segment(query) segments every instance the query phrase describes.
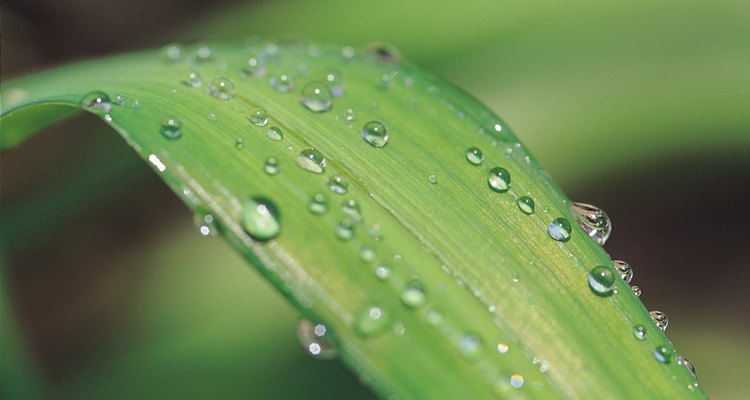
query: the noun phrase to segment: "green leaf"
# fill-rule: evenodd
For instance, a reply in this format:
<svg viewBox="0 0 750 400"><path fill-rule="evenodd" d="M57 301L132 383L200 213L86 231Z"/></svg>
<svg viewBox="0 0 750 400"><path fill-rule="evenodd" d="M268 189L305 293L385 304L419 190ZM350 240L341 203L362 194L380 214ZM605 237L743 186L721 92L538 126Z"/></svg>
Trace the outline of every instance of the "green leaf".
<svg viewBox="0 0 750 400"><path fill-rule="evenodd" d="M587 273L598 265L615 272L610 258L577 224L569 201L502 121L466 93L401 61L394 50L381 46L359 51L292 41L266 42L255 40L247 43L168 48L167 52L143 52L75 65L3 83L1 149L8 149L83 104L111 125L211 229L216 230L311 320L324 323L342 358L384 397L431 398L701 398L705 396L674 353L661 364L653 354L661 346L672 346L626 283L617 277L614 295L599 297L589 287ZM561 217L573 227L568 241L555 241L547 231L550 224ZM534 214L522 212L517 202L523 195L534 199ZM481 165L467 161L466 151L474 146L483 152ZM327 88L344 90L328 109ZM634 338L633 327L646 326L645 341ZM311 82L327 82L328 86L307 86Z"/></svg>

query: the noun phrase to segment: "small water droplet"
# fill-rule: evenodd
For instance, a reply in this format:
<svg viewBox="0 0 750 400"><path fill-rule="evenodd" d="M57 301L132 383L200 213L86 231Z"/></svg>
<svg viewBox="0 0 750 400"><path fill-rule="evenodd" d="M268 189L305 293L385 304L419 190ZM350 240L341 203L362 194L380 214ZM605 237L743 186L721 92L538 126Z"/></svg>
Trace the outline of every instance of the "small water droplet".
<svg viewBox="0 0 750 400"><path fill-rule="evenodd" d="M246 233L256 240L265 241L272 239L279 235L281 229L279 212L274 203L267 199L260 197L254 197L245 201L241 210L241 220L242 226Z"/></svg>
<svg viewBox="0 0 750 400"><path fill-rule="evenodd" d="M185 78L180 81L188 87L198 88L202 85L203 81L202 76L198 72L194 70L190 70Z"/></svg>
<svg viewBox="0 0 750 400"><path fill-rule="evenodd" d="M604 266L595 266L588 274L588 284L592 291L597 295L603 297L607 297L613 294L614 285L616 277L615 273L610 269Z"/></svg>
<svg viewBox="0 0 750 400"><path fill-rule="evenodd" d="M494 167L489 171L488 180L489 187L494 191L499 193L503 193L508 191L510 187L511 183L511 176L509 172L505 169L501 167Z"/></svg>
<svg viewBox="0 0 750 400"><path fill-rule="evenodd" d="M263 77L266 72L266 68L265 64L262 60L257 57L250 57L245 65L242 69L243 76L259 77Z"/></svg>
<svg viewBox="0 0 750 400"><path fill-rule="evenodd" d="M611 222L608 216L599 208L589 204L584 203L574 202L571 208L573 212L576 216L579 224L587 234L589 236L596 241L597 244L604 245L611 233Z"/></svg>
<svg viewBox="0 0 750 400"><path fill-rule="evenodd" d="M328 204L323 194L315 194L308 202L308 209L311 213L319 215L325 214L328 212L329 208Z"/></svg>
<svg viewBox="0 0 750 400"><path fill-rule="evenodd" d="M633 275L633 271L630 265L623 261L617 260L613 260L613 264L619 273L621 278L627 283L631 282Z"/></svg>
<svg viewBox="0 0 750 400"><path fill-rule="evenodd" d="M531 197L527 196L522 196L517 199L517 205L520 210L525 214L530 215L534 213L535 207L535 202Z"/></svg>
<svg viewBox="0 0 750 400"><path fill-rule="evenodd" d="M320 359L334 359L337 355L336 350L332 343L327 339L328 329L324 324L314 324L310 321L306 320L301 320L298 325L297 333L300 343L310 356Z"/></svg>
<svg viewBox="0 0 750 400"><path fill-rule="evenodd" d="M338 70L331 68L323 71L322 76L325 82L330 89L333 97L340 97L344 94L345 88L345 83L343 78L343 74Z"/></svg>
<svg viewBox="0 0 750 400"><path fill-rule="evenodd" d="M692 363L686 358L682 356L676 356L675 359L675 364L676 364L686 369L694 379L697 379L697 375L696 370Z"/></svg>
<svg viewBox="0 0 750 400"><path fill-rule="evenodd" d="M358 333L364 336L373 336L387 330L390 324L390 316L384 309L378 306L368 306L363 309L355 320L355 327Z"/></svg>
<svg viewBox="0 0 750 400"><path fill-rule="evenodd" d="M640 325L636 325L633 329L633 334L637 340L644 340L646 336L647 332L646 328L644 326Z"/></svg>
<svg viewBox="0 0 750 400"><path fill-rule="evenodd" d="M416 282L411 282L405 286L401 293L401 299L403 303L407 306L411 308L419 308L423 307L426 303L426 296L423 288L420 283L415 281Z"/></svg>
<svg viewBox="0 0 750 400"><path fill-rule="evenodd" d="M367 46L366 51L369 55L373 56L377 61L385 63L397 63L401 58L400 54L396 48L392 46L380 43L374 43Z"/></svg>
<svg viewBox="0 0 750 400"><path fill-rule="evenodd" d="M557 241L566 242L570 239L572 230L571 231L571 226L568 220L564 218L557 218L551 222L549 226L547 231L549 236L553 239Z"/></svg>
<svg viewBox="0 0 750 400"><path fill-rule="evenodd" d="M344 115L344 119L347 121L351 122L356 120L356 113L354 109L350 108L349 108L345 110Z"/></svg>
<svg viewBox="0 0 750 400"><path fill-rule="evenodd" d="M657 311L650 311L649 314L653 321L656 325L662 332L666 331L668 324L668 320L667 316L663 312Z"/></svg>
<svg viewBox="0 0 750 400"><path fill-rule="evenodd" d="M461 355L467 358L476 358L480 353L482 344L481 339L477 336L472 334L468 334L460 337L458 343L458 348Z"/></svg>
<svg viewBox="0 0 750 400"><path fill-rule="evenodd" d="M297 165L303 169L310 172L318 174L324 173L327 162L325 158L320 152L313 148L309 147L303 149L297 158Z"/></svg>
<svg viewBox="0 0 750 400"><path fill-rule="evenodd" d="M385 126L385 125L378 121L371 121L366 123L361 131L361 135L364 140L371 145L377 148L383 148L387 144L389 139L389 135Z"/></svg>
<svg viewBox="0 0 750 400"><path fill-rule="evenodd" d="M197 49L195 54L195 58L194 58L197 63L201 63L210 61L212 58L212 52L210 48L208 46L204 45L200 45Z"/></svg>
<svg viewBox="0 0 750 400"><path fill-rule="evenodd" d="M280 73L272 76L270 80L270 84L273 88L282 93L287 93L292 91L295 89L296 85L295 79L288 73Z"/></svg>
<svg viewBox="0 0 750 400"><path fill-rule="evenodd" d="M220 100L228 100L234 97L235 93L235 87L233 81L228 78L222 77L217 77L211 81L208 87L208 93L212 96Z"/></svg>
<svg viewBox="0 0 750 400"><path fill-rule="evenodd" d="M134 99L132 106L135 110L139 110L141 107L140 102L136 99L135 101Z"/></svg>
<svg viewBox="0 0 750 400"><path fill-rule="evenodd" d="M360 250L360 259L368 263L371 263L377 260L377 254L375 250L371 245L366 244L365 243Z"/></svg>
<svg viewBox="0 0 750 400"><path fill-rule="evenodd" d="M208 117L209 121L214 122L218 121L217 120L217 115L214 113L210 113Z"/></svg>
<svg viewBox="0 0 750 400"><path fill-rule="evenodd" d="M280 128L273 126L267 129L266 132L266 136L270 139L275 141L279 141L283 140L283 134Z"/></svg>
<svg viewBox="0 0 750 400"><path fill-rule="evenodd" d="M193 221L198 230L199 234L203 236L216 236L218 233L218 225L213 215L207 213L205 214L194 214Z"/></svg>
<svg viewBox="0 0 750 400"><path fill-rule="evenodd" d="M239 150L243 149L244 147L244 139L242 138L237 138L235 141L235 147Z"/></svg>
<svg viewBox="0 0 750 400"><path fill-rule="evenodd" d="M375 273L378 278L382 280L386 280L390 278L391 274L391 269L387 266L383 264L379 264L375 269Z"/></svg>
<svg viewBox="0 0 750 400"><path fill-rule="evenodd" d="M105 114L110 112L112 107L111 101L108 95L101 91L92 91L83 96L81 103L82 107L86 110L96 114Z"/></svg>
<svg viewBox="0 0 750 400"><path fill-rule="evenodd" d="M263 108L259 107L254 107L249 110L247 117L248 121L257 126L262 127L267 125L269 120L268 116L266 112Z"/></svg>
<svg viewBox="0 0 750 400"><path fill-rule="evenodd" d="M123 106L124 106L126 102L125 97L121 95L116 95L112 103L114 104L112 105Z"/></svg>
<svg viewBox="0 0 750 400"><path fill-rule="evenodd" d="M497 346L497 351L501 354L505 354L509 351L509 347L507 344L503 343L498 343Z"/></svg>
<svg viewBox="0 0 750 400"><path fill-rule="evenodd" d="M354 199L350 199L342 202L342 209L343 213L354 220L358 221L362 219L360 206Z"/></svg>
<svg viewBox="0 0 750 400"><path fill-rule="evenodd" d="M466 150L465 156L468 162L474 165L481 165L484 159L482 151L476 147L471 147Z"/></svg>
<svg viewBox="0 0 750 400"><path fill-rule="evenodd" d="M430 174L428 177L428 182L434 185L438 183L438 178L436 174Z"/></svg>
<svg viewBox="0 0 750 400"><path fill-rule="evenodd" d="M170 44L166 46L162 50L165 60L171 62L176 62L181 58L182 54L182 47L177 44Z"/></svg>
<svg viewBox="0 0 750 400"><path fill-rule="evenodd" d="M165 117L161 125L160 131L163 136L168 139L172 140L179 139L182 135L181 128L182 126L181 121L174 117Z"/></svg>
<svg viewBox="0 0 750 400"><path fill-rule="evenodd" d="M340 195L345 195L348 191L348 183L345 179L338 175L334 175L327 180L327 187L333 192Z"/></svg>
<svg viewBox="0 0 750 400"><path fill-rule="evenodd" d="M331 91L325 83L319 82L311 82L304 86L300 99L300 103L309 110L316 113L325 112L331 109L333 96Z"/></svg>
<svg viewBox="0 0 750 400"><path fill-rule="evenodd" d="M667 345L663 345L661 346L657 346L654 351L654 356L660 363L667 364L671 363L671 358L674 352L671 346Z"/></svg>
<svg viewBox="0 0 750 400"><path fill-rule="evenodd" d="M509 381L511 386L516 389L520 389L524 384L524 377L520 374L514 374L510 376L510 381Z"/></svg>
<svg viewBox="0 0 750 400"><path fill-rule="evenodd" d="M354 238L354 228L352 223L348 220L344 220L337 224L334 231L336 236L340 239L346 241L350 240Z"/></svg>
<svg viewBox="0 0 750 400"><path fill-rule="evenodd" d="M636 297L640 297L642 291L640 287L636 285L633 285L631 288L633 292Z"/></svg>
<svg viewBox="0 0 750 400"><path fill-rule="evenodd" d="M275 175L279 173L280 171L280 164L278 160L272 157L266 160L263 168L265 172L266 173L270 175Z"/></svg>

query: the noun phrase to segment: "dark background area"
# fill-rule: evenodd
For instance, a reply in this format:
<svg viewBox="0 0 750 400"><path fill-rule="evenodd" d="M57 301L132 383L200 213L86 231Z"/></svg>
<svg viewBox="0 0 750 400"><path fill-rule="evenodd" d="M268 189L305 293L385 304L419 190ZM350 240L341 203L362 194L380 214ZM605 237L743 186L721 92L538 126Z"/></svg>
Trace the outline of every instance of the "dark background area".
<svg viewBox="0 0 750 400"><path fill-rule="evenodd" d="M25 227L12 230L4 245L6 303L18 319L24 343L34 354L30 362L54 397L101 397L114 388L144 384L148 393L158 393L158 383L179 387L190 397L222 386L228 396L263 392L267 397L292 398L303 394L326 397L370 397L339 363L307 359L294 341L295 313L218 239L201 239L192 230L190 212L112 130L91 116L78 116L53 128L0 157L0 209L4 221L23 221ZM649 152L650 141L618 150L600 148L608 142L601 131L566 136L566 130L580 132L573 123L554 132L537 132L533 120L548 118L548 102L537 88L504 111L504 106L513 102L512 95L490 93L481 71L493 70L502 77L505 66L492 64L493 54L507 50L500 39L476 54L488 55L484 63L478 55L466 56L463 65L451 52L442 63L436 52L416 52L415 62L476 94L509 123L574 200L603 206L613 221L614 233L605 247L612 257L630 262L647 308L662 310L670 317L669 337L696 366L700 380L712 398L739 398L749 375L740 367L750 355L750 267L750 128L739 119L723 125L709 111L705 117L712 131L699 124L691 137L680 125L655 139L674 143ZM86 0L60 2L11 0L2 3L2 81L24 73L80 59L160 46L178 39L183 42L228 37L224 25L214 32L208 26L223 18L221 8L233 9L233 2L165 1L106 2ZM555 77L554 52L546 60L543 51L544 74L529 57L528 80ZM237 26L237 37L283 31L284 18L277 18L272 29ZM244 313L245 322L227 322L212 314L224 307ZM639 108L634 106L610 117L614 135L625 135L617 128ZM598 165L580 155L612 153L620 161ZM178 342L193 350L192 359L177 350L158 350L161 344ZM726 24L750 23L746 14L726 11ZM716 144L688 146L699 135L717 135ZM409 58L412 41L388 37ZM231 345L242 346L243 340L265 348L232 353ZM347 44L346 32L328 33L323 29L310 35L327 39L340 35ZM749 76L724 76L729 80L750 90ZM252 311L265 305L272 298L274 317ZM524 60L508 67L508 75L524 73ZM626 51L629 47L614 37L611 52ZM730 141L715 133L723 129L739 131ZM750 53L722 58L744 64ZM94 197L79 199L91 184L98 189ZM233 337L233 323L238 333L254 332L258 337ZM291 26L288 33L305 35L303 27ZM545 135L555 134L554 145L544 146ZM258 9L266 10L280 2L261 2ZM564 163L555 157L572 148ZM581 96L600 93L584 86ZM748 103L730 105L736 109L750 110ZM586 119L588 110L582 108L575 119ZM692 38L675 37L664 39L681 43ZM246 286L227 285L228 280L244 281ZM146 376L164 372L161 382ZM571 67L561 67L560 81ZM655 31L668 20L652 23ZM227 287L234 287L239 293L227 294ZM253 2L241 6L252 11ZM535 38L524 45L540 44Z"/></svg>

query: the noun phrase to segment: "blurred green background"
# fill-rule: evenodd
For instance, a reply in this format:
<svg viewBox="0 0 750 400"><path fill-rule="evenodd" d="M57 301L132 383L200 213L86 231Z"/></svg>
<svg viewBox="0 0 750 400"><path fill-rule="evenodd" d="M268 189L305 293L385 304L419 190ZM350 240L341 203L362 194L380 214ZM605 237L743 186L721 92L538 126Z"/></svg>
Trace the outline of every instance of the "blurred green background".
<svg viewBox="0 0 750 400"><path fill-rule="evenodd" d="M750 358L750 293L744 285L750 278L750 2L742 0L710 1L513 2L484 0L468 3L449 1L199 1L7 0L2 8L2 80L79 59L161 46L167 43L235 39L250 36L295 36L360 47L374 41L393 43L406 58L469 91L504 118L572 199L602 206L613 220L614 234L605 247L613 258L630 262L647 307L668 313L670 339L697 367L700 382L713 399L743 399L750 374L741 365ZM296 338L297 313L218 238L201 238L192 225L190 213L113 131L91 116L77 116L0 156L1 363L0 398L370 398L374 395L337 361L318 361L305 356Z"/></svg>

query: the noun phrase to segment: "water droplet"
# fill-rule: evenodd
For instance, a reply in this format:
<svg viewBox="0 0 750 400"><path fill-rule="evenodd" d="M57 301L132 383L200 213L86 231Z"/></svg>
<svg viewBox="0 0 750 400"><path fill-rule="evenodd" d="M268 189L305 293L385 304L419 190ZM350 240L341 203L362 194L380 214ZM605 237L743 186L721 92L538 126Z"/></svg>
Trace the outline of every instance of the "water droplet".
<svg viewBox="0 0 750 400"><path fill-rule="evenodd" d="M235 93L235 89L234 84L229 78L221 77L217 77L210 82L208 89L208 93L214 97L220 100L228 100L234 97Z"/></svg>
<svg viewBox="0 0 750 400"><path fill-rule="evenodd" d="M404 287L401 294L401 299L403 303L407 306L411 308L419 308L423 307L426 303L426 296L422 286L419 282L411 282Z"/></svg>
<svg viewBox="0 0 750 400"><path fill-rule="evenodd" d="M360 206L354 199L350 199L342 202L342 209L343 213L354 220L358 221L362 219L361 214Z"/></svg>
<svg viewBox="0 0 750 400"><path fill-rule="evenodd" d="M669 364L674 351L671 346L667 345L663 345L655 348L654 353L654 357L661 363L665 364Z"/></svg>
<svg viewBox="0 0 750 400"><path fill-rule="evenodd" d="M303 89L300 99L300 103L310 111L318 113L327 111L331 109L333 96L331 91L325 83L319 82L309 82Z"/></svg>
<svg viewBox="0 0 750 400"><path fill-rule="evenodd" d="M623 261L617 260L613 260L613 264L619 273L621 278L628 283L632 281L633 275L633 271L630 265Z"/></svg>
<svg viewBox="0 0 750 400"><path fill-rule="evenodd" d="M340 195L345 195L348 191L348 183L345 179L338 175L330 177L327 181L327 187L333 192Z"/></svg>
<svg viewBox="0 0 750 400"><path fill-rule="evenodd" d="M378 306L368 306L363 309L358 316L355 322L355 327L358 333L364 336L373 336L379 333L381 333L387 330L390 324L390 318L388 313L382 308Z"/></svg>
<svg viewBox="0 0 750 400"><path fill-rule="evenodd" d="M247 117L248 121L257 126L262 127L267 125L269 120L266 111L262 108L258 107L254 107L249 110Z"/></svg>
<svg viewBox="0 0 750 400"><path fill-rule="evenodd" d="M363 245L360 251L360 259L365 262L369 263L373 262L377 260L377 254L375 250L371 245L366 244L364 245Z"/></svg>
<svg viewBox="0 0 750 400"><path fill-rule="evenodd" d="M101 114L110 113L112 106L111 101L108 95L101 91L92 91L83 96L81 103L82 107L86 110L96 114Z"/></svg>
<svg viewBox="0 0 750 400"><path fill-rule="evenodd" d="M256 240L263 241L272 239L279 235L281 228L279 221L280 217L278 210L274 204L270 200L259 197L254 197L244 202L241 212L241 220L242 226L246 233Z"/></svg>
<svg viewBox="0 0 750 400"><path fill-rule="evenodd" d="M322 74L324 81L330 89L333 97L340 97L344 94L345 88L345 84L342 73L335 69L332 68L325 70Z"/></svg>
<svg viewBox="0 0 750 400"><path fill-rule="evenodd" d="M181 128L182 126L181 121L174 117L165 117L161 125L160 131L162 135L166 138L171 140L178 139L182 136Z"/></svg>
<svg viewBox="0 0 750 400"><path fill-rule="evenodd" d="M198 214L194 214L193 221L198 230L199 234L203 236L216 236L218 233L218 225L213 215L207 213L202 215Z"/></svg>
<svg viewBox="0 0 750 400"><path fill-rule="evenodd" d="M667 316L663 312L657 311L650 311L649 314L653 321L656 325L662 332L666 331L668 324L668 320Z"/></svg>
<svg viewBox="0 0 750 400"><path fill-rule="evenodd" d="M237 138L235 141L235 147L240 150L244 148L244 139L242 138Z"/></svg>
<svg viewBox="0 0 750 400"><path fill-rule="evenodd" d="M466 150L465 156L468 162L474 165L481 165L484 159L482 151L476 147L471 147Z"/></svg>
<svg viewBox="0 0 750 400"><path fill-rule="evenodd" d="M286 93L290 92L294 90L296 86L296 82L292 76L286 73L281 73L272 76L270 80L270 85L279 92Z"/></svg>
<svg viewBox="0 0 750 400"><path fill-rule="evenodd" d="M354 109L350 108L349 108L345 110L344 115L345 120L351 122L356 120L356 113Z"/></svg>
<svg viewBox="0 0 750 400"><path fill-rule="evenodd" d="M607 297L613 294L614 285L616 277L615 273L610 269L604 266L595 266L588 274L588 284L592 291L597 295L603 297Z"/></svg>
<svg viewBox="0 0 750 400"><path fill-rule="evenodd" d="M551 222L548 228L547 232L551 238L557 241L566 242L570 239L571 235L571 226L568 220L564 218L557 218Z"/></svg>
<svg viewBox="0 0 750 400"><path fill-rule="evenodd" d="M524 384L524 379L522 375L520 374L512 374L510 378L510 384L513 388L520 389Z"/></svg>
<svg viewBox="0 0 750 400"><path fill-rule="evenodd" d="M256 57L250 57L245 65L242 70L243 75L245 76L260 77L264 76L266 72L266 68L265 63Z"/></svg>
<svg viewBox="0 0 750 400"><path fill-rule="evenodd" d="M386 280L390 278L391 274L391 271L389 267L385 265L381 264L375 268L375 273L378 278L382 280Z"/></svg>
<svg viewBox="0 0 750 400"><path fill-rule="evenodd" d="M573 212L576 216L579 224L587 234L589 236L595 240L597 244L604 245L611 233L611 222L608 216L599 208L589 204L574 202L571 208Z"/></svg>
<svg viewBox="0 0 750 400"><path fill-rule="evenodd" d="M303 169L312 173L321 174L325 171L326 163L327 162L324 156L320 152L313 148L309 147L303 149L297 158L297 165Z"/></svg>
<svg viewBox="0 0 750 400"><path fill-rule="evenodd" d="M201 75L195 70L190 70L187 75L181 82L187 86L194 88L198 88L203 84L203 79Z"/></svg>
<svg viewBox="0 0 750 400"><path fill-rule="evenodd" d="M644 340L646 337L647 331L645 327L641 325L635 325L633 329L633 334L637 340Z"/></svg>
<svg viewBox="0 0 750 400"><path fill-rule="evenodd" d="M374 43L369 45L366 49L367 53L374 57L377 61L385 63L397 63L401 57L397 49L392 46L384 44L378 43Z"/></svg>
<svg viewBox="0 0 750 400"><path fill-rule="evenodd" d="M335 235L340 239L346 241L350 240L354 238L354 228L350 220L342 220L335 228Z"/></svg>
<svg viewBox="0 0 750 400"><path fill-rule="evenodd" d="M468 358L473 358L477 357L480 353L482 344L481 339L477 336L472 334L468 334L463 336L459 338L458 344L458 348L461 355Z"/></svg>
<svg viewBox="0 0 750 400"><path fill-rule="evenodd" d="M430 174L428 177L428 182L434 185L438 183L438 178L436 174Z"/></svg>
<svg viewBox="0 0 750 400"><path fill-rule="evenodd" d="M525 214L530 215L534 213L535 207L535 202L531 197L527 196L522 196L517 199L517 205L520 210Z"/></svg>
<svg viewBox="0 0 750 400"><path fill-rule="evenodd" d="M640 297L642 291L640 287L636 285L633 285L631 288L633 292L636 297Z"/></svg>
<svg viewBox="0 0 750 400"><path fill-rule="evenodd" d="M124 106L126 102L125 97L121 95L116 95L113 101L112 100L113 105L122 106Z"/></svg>
<svg viewBox="0 0 750 400"><path fill-rule="evenodd" d="M509 350L509 346L507 344L503 343L498 343L497 346L497 351L502 354L506 354Z"/></svg>
<svg viewBox="0 0 750 400"><path fill-rule="evenodd" d="M683 368L687 369L691 376L695 379L697 379L697 375L695 367L692 364L688 359L682 356L678 356L676 357L675 358L675 364L676 364L683 367Z"/></svg>
<svg viewBox="0 0 750 400"><path fill-rule="evenodd" d="M134 99L132 106L135 110L139 110L141 107L140 102L136 99L135 101Z"/></svg>
<svg viewBox="0 0 750 400"><path fill-rule="evenodd" d="M494 167L489 171L488 180L489 187L494 191L499 193L503 193L508 191L510 187L511 181L511 176L509 172L505 169L501 167Z"/></svg>
<svg viewBox="0 0 750 400"><path fill-rule="evenodd" d="M214 122L218 121L217 120L217 115L214 113L210 113L208 117L209 121Z"/></svg>
<svg viewBox="0 0 750 400"><path fill-rule="evenodd" d="M212 52L211 50L208 46L204 45L200 45L196 51L195 57L195 61L198 63L209 62L212 58Z"/></svg>
<svg viewBox="0 0 750 400"><path fill-rule="evenodd" d="M385 125L378 121L371 121L366 123L361 131L361 135L364 140L371 145L377 148L383 148L388 142L389 136Z"/></svg>
<svg viewBox="0 0 750 400"><path fill-rule="evenodd" d="M301 344L308 354L316 358L323 359L332 359L336 357L337 353L335 347L327 339L328 328L322 324L314 324L310 321L306 320L300 320L297 331L299 340Z"/></svg>
<svg viewBox="0 0 750 400"><path fill-rule="evenodd" d="M169 44L163 48L163 54L165 59L170 62L176 62L181 58L182 54L182 49L179 45L175 44Z"/></svg>
<svg viewBox="0 0 750 400"><path fill-rule="evenodd" d="M279 173L280 171L280 163L275 158L271 157L266 160L264 164L264 168L263 168L266 173L270 175L275 175Z"/></svg>
<svg viewBox="0 0 750 400"><path fill-rule="evenodd" d="M328 203L327 202L322 194L315 194L308 202L308 209L311 213L315 214L320 215L327 213L329 209Z"/></svg>
<svg viewBox="0 0 750 400"><path fill-rule="evenodd" d="M283 134L280 128L273 126L267 129L266 132L266 136L270 139L275 141L279 141L283 140Z"/></svg>

